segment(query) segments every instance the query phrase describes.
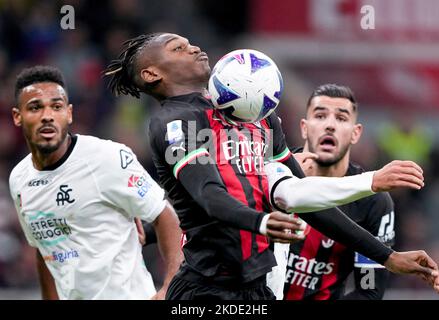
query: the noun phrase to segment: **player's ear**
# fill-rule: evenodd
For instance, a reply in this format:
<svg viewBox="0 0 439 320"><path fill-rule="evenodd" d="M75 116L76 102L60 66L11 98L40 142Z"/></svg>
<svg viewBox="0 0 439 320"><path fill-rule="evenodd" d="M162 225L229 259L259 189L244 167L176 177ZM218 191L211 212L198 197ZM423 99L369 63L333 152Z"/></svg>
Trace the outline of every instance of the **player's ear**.
<svg viewBox="0 0 439 320"><path fill-rule="evenodd" d="M145 82L149 84L153 83L162 79L162 77L159 73L159 71L158 69L153 67L154 66L149 66L151 67L145 68L140 71L141 77Z"/></svg>
<svg viewBox="0 0 439 320"><path fill-rule="evenodd" d="M73 121L73 106L74 105L70 104L68 106L68 124L71 125Z"/></svg>
<svg viewBox="0 0 439 320"><path fill-rule="evenodd" d="M21 127L22 123L22 117L20 111L18 107L13 107L12 110L12 115L13 121L15 126L20 127Z"/></svg>
<svg viewBox="0 0 439 320"><path fill-rule="evenodd" d="M301 134L303 139L306 140L307 138L307 120L305 119L301 119L300 122Z"/></svg>
<svg viewBox="0 0 439 320"><path fill-rule="evenodd" d="M358 123L354 125L354 129L352 133L351 140L351 144L353 145L357 143L361 137L363 129L363 125Z"/></svg>

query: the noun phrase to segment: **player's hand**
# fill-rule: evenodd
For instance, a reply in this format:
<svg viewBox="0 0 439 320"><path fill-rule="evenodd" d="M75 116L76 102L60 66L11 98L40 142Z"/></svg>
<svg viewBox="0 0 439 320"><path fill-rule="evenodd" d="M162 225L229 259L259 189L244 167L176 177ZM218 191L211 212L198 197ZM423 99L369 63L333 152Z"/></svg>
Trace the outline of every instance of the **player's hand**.
<svg viewBox="0 0 439 320"><path fill-rule="evenodd" d="M428 256L426 252L422 250L418 251L398 252L393 252L389 257L384 264L387 269L392 272L402 274L413 274L417 275L432 286L439 294L439 271L438 266L434 260Z"/></svg>
<svg viewBox="0 0 439 320"><path fill-rule="evenodd" d="M167 288L162 287L154 296L152 296L150 300L165 300L165 296L166 294Z"/></svg>
<svg viewBox="0 0 439 320"><path fill-rule="evenodd" d="M139 242L143 247L146 243L146 238L144 230L141 219L137 217L134 218L136 226L138 233L138 238Z"/></svg>
<svg viewBox="0 0 439 320"><path fill-rule="evenodd" d="M389 191L396 188L405 187L420 190L424 185L423 169L413 161L403 161L395 160L386 165L382 168L374 173L372 185L372 191L377 192Z"/></svg>
<svg viewBox="0 0 439 320"><path fill-rule="evenodd" d="M316 164L315 160L318 159L318 155L314 153L310 152L300 152L298 153L294 153L293 155L296 160L299 164L302 170L305 174L307 176L311 174Z"/></svg>
<svg viewBox="0 0 439 320"><path fill-rule="evenodd" d="M296 231L305 231L305 226L300 219L294 218L293 214L287 214L276 211L271 213L267 221L267 235L271 240L275 242L286 243L291 243L305 239L305 235L301 234L296 234Z"/></svg>

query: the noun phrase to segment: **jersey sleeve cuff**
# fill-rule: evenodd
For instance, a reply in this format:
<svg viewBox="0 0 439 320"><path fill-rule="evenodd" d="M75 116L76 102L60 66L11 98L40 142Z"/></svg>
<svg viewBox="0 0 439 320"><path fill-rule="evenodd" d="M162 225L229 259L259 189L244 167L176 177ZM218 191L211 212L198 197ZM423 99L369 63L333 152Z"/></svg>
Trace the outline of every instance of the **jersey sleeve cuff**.
<svg viewBox="0 0 439 320"><path fill-rule="evenodd" d="M174 165L173 172L174 175L177 180L178 178L179 172L188 164L195 159L201 156L207 155L208 157L209 153L206 148L200 148L190 152Z"/></svg>
<svg viewBox="0 0 439 320"><path fill-rule="evenodd" d="M167 204L167 200L163 199L154 209L151 209L152 213L151 211L150 219L144 221L151 222L152 222L156 220L158 216L162 213L165 208ZM140 218L142 218L141 216ZM150 220L152 221L149 221Z"/></svg>
<svg viewBox="0 0 439 320"><path fill-rule="evenodd" d="M267 223L269 218L269 214L267 214L262 218L261 223L259 229L259 231L261 234L266 236L267 234Z"/></svg>
<svg viewBox="0 0 439 320"><path fill-rule="evenodd" d="M291 152L287 146L281 153L269 159L270 162L283 162L289 158L292 155Z"/></svg>
<svg viewBox="0 0 439 320"><path fill-rule="evenodd" d="M372 194L376 194L375 193L372 189L373 177L376 171L367 171L369 172L365 172L360 175L361 179L359 181L360 184L364 186L362 189L367 190L369 190Z"/></svg>

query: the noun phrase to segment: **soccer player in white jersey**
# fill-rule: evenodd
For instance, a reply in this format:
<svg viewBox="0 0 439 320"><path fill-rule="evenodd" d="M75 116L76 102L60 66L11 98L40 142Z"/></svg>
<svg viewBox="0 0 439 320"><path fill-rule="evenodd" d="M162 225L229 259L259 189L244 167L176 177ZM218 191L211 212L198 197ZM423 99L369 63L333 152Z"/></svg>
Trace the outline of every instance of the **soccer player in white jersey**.
<svg viewBox="0 0 439 320"><path fill-rule="evenodd" d="M57 68L38 66L23 71L17 78L15 93L17 105L12 110L14 124L22 128L25 139L31 152L14 168L10 176L10 191L16 207L21 225L29 244L37 249L37 264L43 299L163 299L169 282L181 263L180 231L176 214L164 198L164 192L141 166L133 152L125 145L89 136L70 134L67 129L72 122L72 107L69 103L62 74ZM144 264L134 217L153 223L167 270L163 287L157 293L151 277Z"/></svg>

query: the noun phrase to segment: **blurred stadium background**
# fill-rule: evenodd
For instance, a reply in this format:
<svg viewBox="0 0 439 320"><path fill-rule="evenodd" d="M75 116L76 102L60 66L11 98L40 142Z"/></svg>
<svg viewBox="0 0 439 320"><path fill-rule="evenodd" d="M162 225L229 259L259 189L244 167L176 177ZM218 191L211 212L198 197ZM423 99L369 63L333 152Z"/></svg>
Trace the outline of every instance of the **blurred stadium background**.
<svg viewBox="0 0 439 320"><path fill-rule="evenodd" d="M286 86L282 102L278 109L290 146L300 145L299 120L304 115L305 103L313 88L320 84L330 82L348 85L354 90L360 103L360 120L366 128L360 144L353 149L353 159L368 169L375 169L392 159L411 159L423 165L427 186L420 192L403 191L392 194L396 205L396 250L424 249L439 262L439 68L439 2L435 0L246 0L143 0L80 1L0 0L0 135L0 299L39 299L33 251L25 242L8 190L8 177L11 169L27 152L21 132L12 125L10 110L14 103L13 95L15 78L22 68L38 64L48 64L58 66L66 76L70 99L74 106L74 122L72 132L113 139L131 146L150 173L154 173L146 132L150 112L159 106L150 99L112 98L99 73L119 51L122 41L139 34L160 31L175 32L187 37L210 55L211 66L224 54L233 49L250 48L265 52L277 62L283 74ZM409 276L393 276L384 299L438 299L432 290L417 278ZM161 281L161 262L153 245L145 249L147 264L157 281ZM73 6L75 13L75 30L64 30L60 27L61 7L66 4ZM360 25L363 5L371 5L375 10L375 29L363 30Z"/></svg>

